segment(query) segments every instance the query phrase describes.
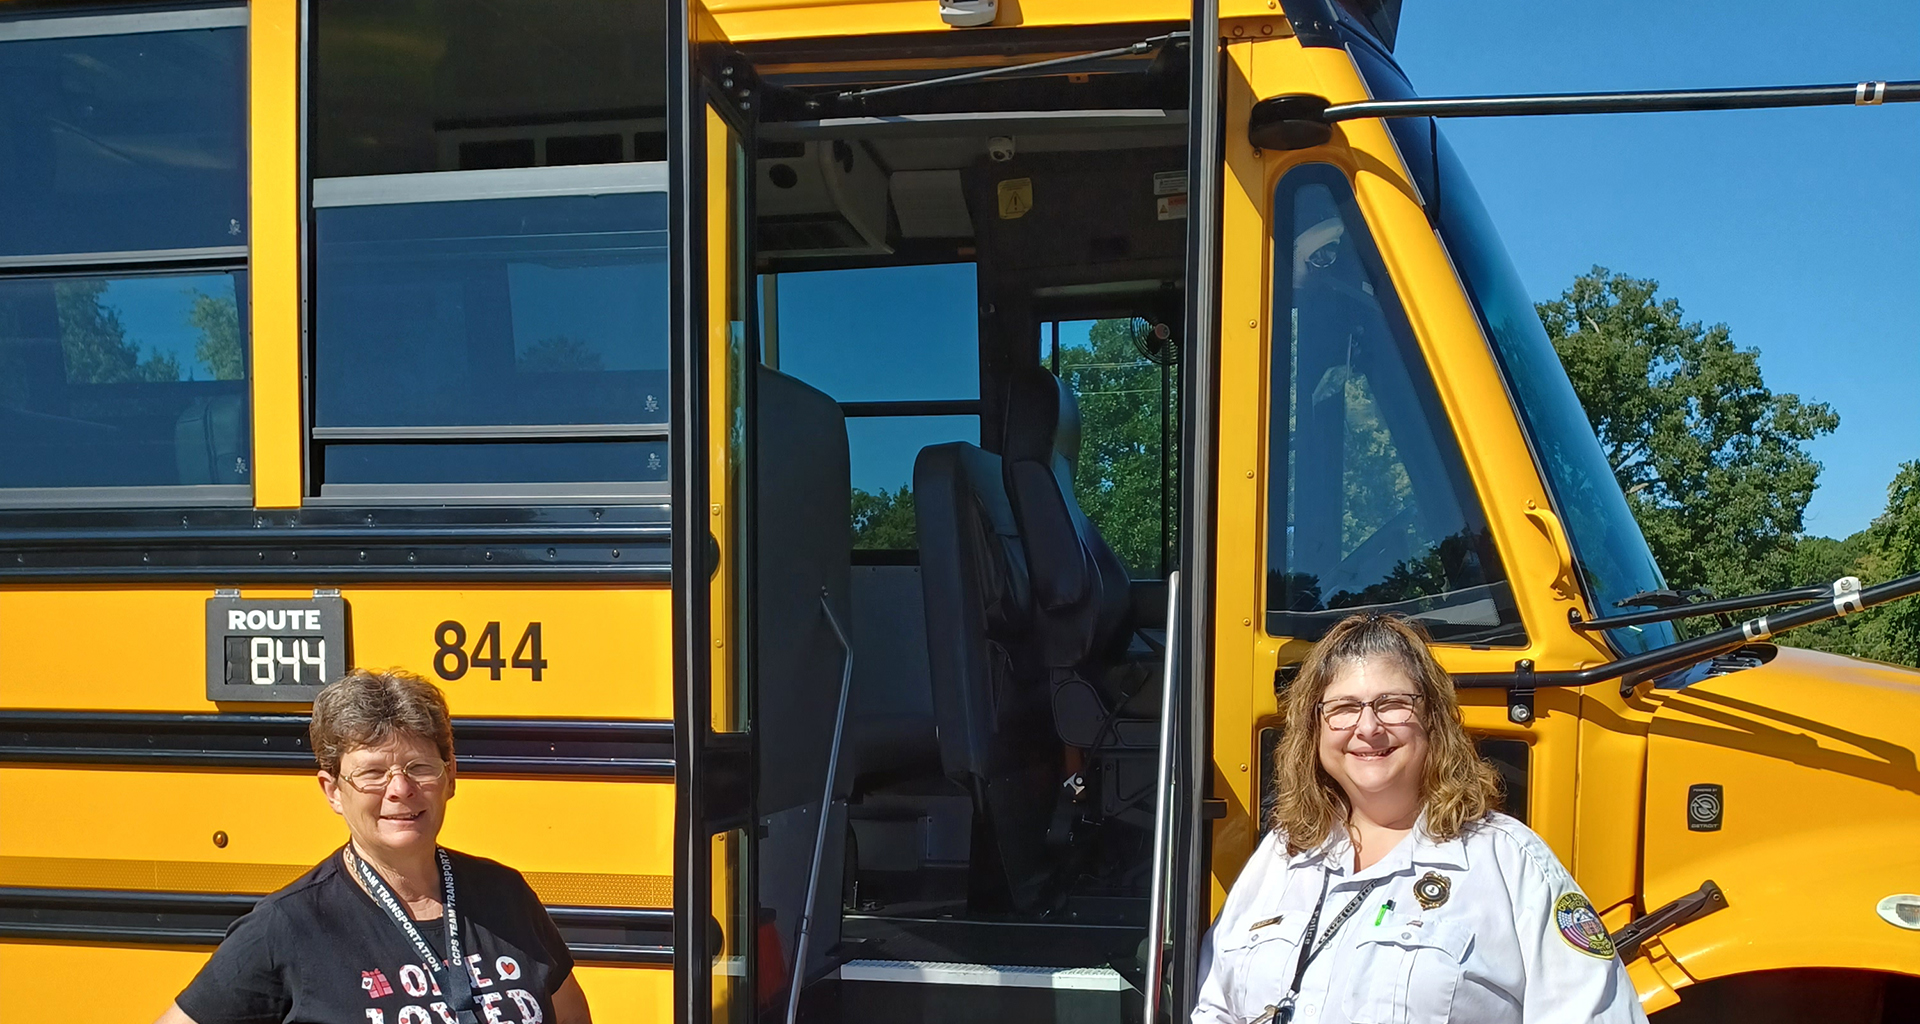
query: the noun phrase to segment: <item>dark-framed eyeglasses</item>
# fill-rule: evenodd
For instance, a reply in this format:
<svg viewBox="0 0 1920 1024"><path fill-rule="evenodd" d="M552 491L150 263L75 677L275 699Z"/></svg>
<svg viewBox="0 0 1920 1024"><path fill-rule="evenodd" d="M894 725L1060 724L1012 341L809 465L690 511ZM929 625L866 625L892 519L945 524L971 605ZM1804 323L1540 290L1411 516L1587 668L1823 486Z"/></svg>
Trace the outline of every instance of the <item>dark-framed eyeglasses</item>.
<svg viewBox="0 0 1920 1024"><path fill-rule="evenodd" d="M1356 728L1365 709L1371 708L1379 722L1384 725L1405 725L1415 720L1419 703L1424 699L1424 695L1415 693L1390 693L1380 695L1368 701L1345 699L1321 702L1317 707L1327 727L1338 732Z"/></svg>

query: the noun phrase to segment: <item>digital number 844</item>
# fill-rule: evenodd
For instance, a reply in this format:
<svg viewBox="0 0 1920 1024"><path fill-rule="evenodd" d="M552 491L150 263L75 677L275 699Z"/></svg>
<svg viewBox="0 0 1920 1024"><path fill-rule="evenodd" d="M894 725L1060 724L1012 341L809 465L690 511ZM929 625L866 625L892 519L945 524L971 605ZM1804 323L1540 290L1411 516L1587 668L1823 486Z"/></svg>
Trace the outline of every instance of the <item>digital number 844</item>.
<svg viewBox="0 0 1920 1024"><path fill-rule="evenodd" d="M432 662L437 675L444 680L453 681L463 678L470 669L487 668L491 680L500 680L504 669L510 667L530 670L531 681L542 681L547 662L542 653L542 623L534 620L526 626L513 650L510 661L502 657L501 624L497 621L487 622L469 651L466 646L468 635L466 627L458 621L449 620L437 625L434 636L437 649Z"/></svg>

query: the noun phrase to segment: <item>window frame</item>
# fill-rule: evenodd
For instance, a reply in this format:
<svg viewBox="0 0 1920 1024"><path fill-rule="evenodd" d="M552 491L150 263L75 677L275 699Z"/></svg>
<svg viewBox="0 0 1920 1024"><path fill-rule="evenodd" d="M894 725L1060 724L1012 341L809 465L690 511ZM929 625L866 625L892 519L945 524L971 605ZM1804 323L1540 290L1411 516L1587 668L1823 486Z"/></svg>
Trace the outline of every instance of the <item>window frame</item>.
<svg viewBox="0 0 1920 1024"><path fill-rule="evenodd" d="M330 484L324 480L325 452L329 444L532 444L569 441L668 441L668 418L655 423L362 426L324 427L314 423L320 387L319 348L324 342L317 325L319 288L318 225L322 210L449 202L476 202L647 193L668 194L671 176L668 162L653 161L306 178L307 237L302 247L309 298L303 315L306 340L302 348L307 380L304 424L307 443L305 504L322 505L492 504L529 501L545 504L664 504L671 499L671 480L619 481Z"/></svg>
<svg viewBox="0 0 1920 1024"><path fill-rule="evenodd" d="M252 295L252 225L248 225L245 244L11 255L0 255L0 279L114 278L187 276L197 274L236 274L236 305L247 372L242 382L248 392L245 437L250 482L242 484L105 485L66 487L0 487L0 510L24 510L177 507L245 507L253 504L256 463L254 444ZM250 7L242 0L161 11L129 7L74 13L43 9L0 13L0 46L14 42L157 34L166 32L237 28L243 33L243 49L251 43ZM242 164L251 160L251 126L243 112ZM243 76L241 110L250 109L250 88Z"/></svg>
<svg viewBox="0 0 1920 1024"><path fill-rule="evenodd" d="M972 257L925 260L865 255L844 260L807 257L782 261L757 273L753 288L760 301L758 307L762 321L760 363L777 372L787 372L781 365L779 278L812 273L964 265L974 268L976 295L981 264ZM974 417L977 439L985 441L986 352L983 340L976 334L974 348L977 373L976 398L835 400L845 420L953 417ZM853 565L918 565L919 547L907 548L851 548ZM907 484L911 491L911 473Z"/></svg>
<svg viewBox="0 0 1920 1024"><path fill-rule="evenodd" d="M1181 390L1178 385L1179 362L1157 364L1169 406L1163 409L1161 439L1162 455L1159 563L1151 568L1128 565L1123 557L1130 579L1137 583L1163 583L1177 566L1180 511L1179 483L1165 471L1178 467L1182 434ZM1036 304L1032 331L1038 348L1037 364L1059 378L1059 329L1062 324L1114 320L1154 320L1144 314L1149 311L1150 302L1109 298L1096 301L1058 301ZM1082 411L1082 443L1085 447L1085 415ZM1085 398L1075 390L1077 404ZM1084 514L1085 506L1076 494Z"/></svg>
<svg viewBox="0 0 1920 1024"><path fill-rule="evenodd" d="M1267 279L1270 328L1263 385L1263 457L1265 474L1260 528L1261 578L1259 589L1263 634L1276 639L1318 640L1340 617L1369 610L1396 612L1417 620L1423 616L1405 612L1402 605L1485 589L1501 621L1487 629L1508 628L1509 634L1487 639L1469 636L1435 637L1435 645L1471 646L1477 649L1525 649L1531 642L1506 556L1491 531L1492 521L1474 483L1465 453L1445 411L1445 400L1422 349L1373 226L1361 208L1351 169L1324 159L1310 159L1288 166L1273 178L1265 199L1270 220L1266 231L1271 265ZM1372 280L1387 290L1379 307L1397 343L1411 346L1410 384L1418 390L1423 377L1433 406L1440 411L1440 424L1428 425L1443 461L1450 448L1457 465L1436 467L1450 477L1452 497L1468 529L1482 530L1495 578L1462 590L1375 604L1354 605L1303 612L1277 610L1272 599L1274 572L1272 559L1276 531L1288 530L1291 511L1284 497L1292 431L1283 447L1276 442L1275 416L1285 416L1285 404L1293 399L1274 385L1278 359L1289 358L1279 329L1293 319L1280 303L1292 292L1276 283L1292 262L1282 256L1280 201L1288 182L1298 180L1303 172L1320 177L1322 183L1337 181L1343 194L1333 197L1353 235L1355 253ZM1306 628L1276 629L1276 616L1325 616L1324 623L1308 622ZM1458 606L1438 604L1435 610Z"/></svg>

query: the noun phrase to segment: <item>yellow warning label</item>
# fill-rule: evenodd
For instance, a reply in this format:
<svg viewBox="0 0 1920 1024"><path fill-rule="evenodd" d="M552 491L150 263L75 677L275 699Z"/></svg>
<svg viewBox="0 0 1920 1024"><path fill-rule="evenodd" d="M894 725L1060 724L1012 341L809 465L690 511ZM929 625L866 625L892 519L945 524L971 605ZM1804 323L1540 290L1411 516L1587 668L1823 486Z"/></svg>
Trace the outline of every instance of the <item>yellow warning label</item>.
<svg viewBox="0 0 1920 1024"><path fill-rule="evenodd" d="M1033 192L1031 178L1017 178L1000 181L997 187L998 212L1000 219L1011 220L1020 218L1030 211L1033 205Z"/></svg>

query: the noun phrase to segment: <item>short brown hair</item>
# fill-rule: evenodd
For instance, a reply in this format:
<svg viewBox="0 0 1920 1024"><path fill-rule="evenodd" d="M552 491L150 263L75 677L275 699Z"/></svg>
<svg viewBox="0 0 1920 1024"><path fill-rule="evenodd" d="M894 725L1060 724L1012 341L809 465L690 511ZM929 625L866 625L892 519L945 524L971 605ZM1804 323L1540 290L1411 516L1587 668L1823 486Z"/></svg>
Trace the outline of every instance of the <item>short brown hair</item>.
<svg viewBox="0 0 1920 1024"><path fill-rule="evenodd" d="M447 701L439 688L421 677L397 668L379 672L356 668L321 690L314 699L309 734L310 745L322 770L337 776L344 753L364 747L377 746L400 734L433 743L441 759L450 766L454 763L453 740Z"/></svg>
<svg viewBox="0 0 1920 1024"><path fill-rule="evenodd" d="M1429 640L1423 629L1397 616L1363 612L1340 621L1309 653L1283 697L1286 725L1277 754L1273 784L1278 795L1272 826L1284 834L1290 855L1320 846L1336 825L1349 822L1352 810L1344 792L1320 764L1318 753L1319 702L1338 672L1348 664L1377 657L1393 663L1418 685L1422 696L1420 718L1428 733L1429 748L1421 785L1427 835L1438 841L1447 841L1500 805L1499 774L1480 757L1462 722L1454 684L1428 648Z"/></svg>

